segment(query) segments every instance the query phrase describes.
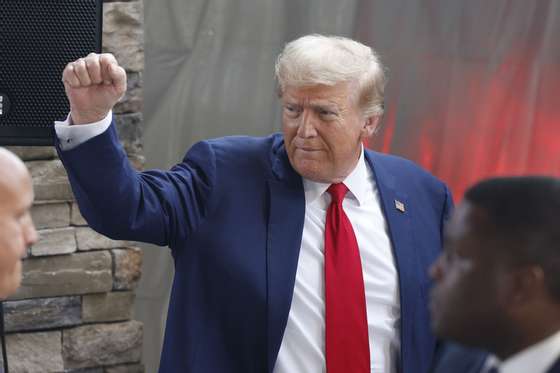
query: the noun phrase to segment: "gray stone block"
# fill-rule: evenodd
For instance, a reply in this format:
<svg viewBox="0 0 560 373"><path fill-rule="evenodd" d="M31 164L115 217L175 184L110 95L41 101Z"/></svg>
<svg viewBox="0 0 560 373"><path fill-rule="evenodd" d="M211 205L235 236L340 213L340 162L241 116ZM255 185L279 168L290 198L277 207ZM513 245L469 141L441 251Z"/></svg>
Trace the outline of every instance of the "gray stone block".
<svg viewBox="0 0 560 373"><path fill-rule="evenodd" d="M6 148L14 153L21 159L24 161L43 160L49 160L53 159L57 157L56 151L54 147L42 146L10 146Z"/></svg>
<svg viewBox="0 0 560 373"><path fill-rule="evenodd" d="M113 109L113 113L118 114L138 112L142 112L143 104L143 95L142 97L143 87L142 74L139 72L127 72L127 89L125 94L123 98L117 103Z"/></svg>
<svg viewBox="0 0 560 373"><path fill-rule="evenodd" d="M57 203L42 203L40 202L33 205L31 211L33 221L37 229L56 228L67 227L70 223L70 206L67 202Z"/></svg>
<svg viewBox="0 0 560 373"><path fill-rule="evenodd" d="M122 365L110 367L106 367L105 369L105 373L144 373L145 371L144 366L140 364L129 364L125 365Z"/></svg>
<svg viewBox="0 0 560 373"><path fill-rule="evenodd" d="M96 367L94 368L86 368L72 369L68 369L64 370L64 373L105 373L104 369L101 367Z"/></svg>
<svg viewBox="0 0 560 373"><path fill-rule="evenodd" d="M6 340L9 368L10 373L31 373L62 372L64 369L62 356L61 339L61 331L54 331L52 332L43 332L20 334L11 334L6 336ZM0 361L3 360L0 353Z"/></svg>
<svg viewBox="0 0 560 373"><path fill-rule="evenodd" d="M142 1L136 1L134 2L127 2L105 3L103 9L103 51L113 53L121 65L128 71L137 72L144 70L144 55L143 14Z"/></svg>
<svg viewBox="0 0 560 373"><path fill-rule="evenodd" d="M73 369L80 368L93 367L103 365L114 365L126 363L136 363L140 361L141 355L143 328L143 324L135 320L122 323L86 325L63 331L63 356L65 368Z"/></svg>
<svg viewBox="0 0 560 373"><path fill-rule="evenodd" d="M123 247L127 246L127 242L121 241L113 240L102 235L96 232L88 227L80 227L76 229L76 236L78 248L79 251L87 251L97 249L109 249Z"/></svg>
<svg viewBox="0 0 560 373"><path fill-rule="evenodd" d="M144 169L145 161L145 157L139 154L130 154L129 153L128 158L133 168L138 171L142 171Z"/></svg>
<svg viewBox="0 0 560 373"><path fill-rule="evenodd" d="M105 372L103 368L101 367L97 367L93 368L86 368L72 369L68 369L64 370L64 373L103 373Z"/></svg>
<svg viewBox="0 0 560 373"><path fill-rule="evenodd" d="M141 249L137 248L130 248L126 249L120 249L112 250L114 265L114 281L113 290L130 290L135 289L141 276L142 262L143 254Z"/></svg>
<svg viewBox="0 0 560 373"><path fill-rule="evenodd" d="M113 286L112 269L112 261L111 254L107 251L91 252L40 258L30 258L23 261L23 269L22 284L16 293L9 299L19 299L95 293L109 292Z"/></svg>
<svg viewBox="0 0 560 373"><path fill-rule="evenodd" d="M73 195L69 183L66 172L63 167L61 161L57 159L58 160L46 161L36 161L28 162L27 165L32 176L35 195L35 199L38 201L58 201L73 200Z"/></svg>
<svg viewBox="0 0 560 373"><path fill-rule="evenodd" d="M141 113L134 113L132 114L127 114L115 115L115 123L118 134L127 154L140 154L143 150L141 141L142 131L141 123L143 118Z"/></svg>
<svg viewBox="0 0 560 373"><path fill-rule="evenodd" d="M71 204L71 213L70 224L74 226L84 226L88 225L87 221L84 219L79 209L78 205L75 202Z"/></svg>
<svg viewBox="0 0 560 373"><path fill-rule="evenodd" d="M81 324L81 304L80 297L75 296L71 297L66 297L48 298L14 301L5 301L4 306L6 331L10 332L19 331L26 331L42 329L49 329L73 326Z"/></svg>
<svg viewBox="0 0 560 373"><path fill-rule="evenodd" d="M39 238L36 244L31 247L31 256L45 256L61 254L67 254L75 252L77 247L75 235L75 230L72 226L67 228L47 229L38 231L39 235Z"/></svg>
<svg viewBox="0 0 560 373"><path fill-rule="evenodd" d="M85 323L96 322L122 321L130 319L135 296L133 292L113 292L111 293L84 295L82 301L82 318Z"/></svg>

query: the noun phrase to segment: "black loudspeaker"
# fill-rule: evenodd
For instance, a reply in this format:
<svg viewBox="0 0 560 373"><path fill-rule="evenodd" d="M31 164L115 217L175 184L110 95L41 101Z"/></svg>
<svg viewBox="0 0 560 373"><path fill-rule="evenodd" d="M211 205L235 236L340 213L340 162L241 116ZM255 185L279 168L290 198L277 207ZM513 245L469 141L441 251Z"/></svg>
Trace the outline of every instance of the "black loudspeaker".
<svg viewBox="0 0 560 373"><path fill-rule="evenodd" d="M52 145L54 138L53 121L65 119L69 110L69 106L62 81L62 73L66 64L90 53L101 52L102 13L102 0L0 0L0 145Z"/></svg>

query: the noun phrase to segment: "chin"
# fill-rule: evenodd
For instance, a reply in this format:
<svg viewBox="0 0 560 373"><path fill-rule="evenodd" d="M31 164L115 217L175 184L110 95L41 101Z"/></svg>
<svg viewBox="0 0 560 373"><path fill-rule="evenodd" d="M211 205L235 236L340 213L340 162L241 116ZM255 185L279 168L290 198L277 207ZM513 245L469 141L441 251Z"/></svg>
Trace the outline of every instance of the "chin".
<svg viewBox="0 0 560 373"><path fill-rule="evenodd" d="M16 271L6 276L0 277L0 299L4 299L15 293L21 284L21 271Z"/></svg>
<svg viewBox="0 0 560 373"><path fill-rule="evenodd" d="M312 170L309 171L305 170L296 170L302 177L306 179L314 182L323 183L330 183L330 181L322 176L320 173Z"/></svg>
<svg viewBox="0 0 560 373"><path fill-rule="evenodd" d="M298 174L305 178L309 180L315 181L320 175L319 171L314 163L306 160L296 160L292 165Z"/></svg>
<svg viewBox="0 0 560 373"><path fill-rule="evenodd" d="M9 297L10 295L14 294L19 286L19 282L18 284L3 284L0 288L0 299L4 300L5 299Z"/></svg>

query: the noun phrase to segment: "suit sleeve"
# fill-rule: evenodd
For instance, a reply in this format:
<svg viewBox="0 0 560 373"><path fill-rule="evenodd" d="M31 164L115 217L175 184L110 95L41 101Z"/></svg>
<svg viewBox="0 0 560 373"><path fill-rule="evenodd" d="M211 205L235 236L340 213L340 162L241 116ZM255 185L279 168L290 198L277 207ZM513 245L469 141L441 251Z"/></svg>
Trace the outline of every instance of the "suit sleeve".
<svg viewBox="0 0 560 373"><path fill-rule="evenodd" d="M168 171L153 170L142 172L138 172L132 168L120 143L113 123L108 130L71 150L62 151L58 142L56 146L60 157L67 171L72 188L82 214L93 229L113 239L131 240L175 247L177 242L187 239L190 233L194 231L207 214L208 202L214 185L215 173L215 156L208 142L201 142L192 147L182 162Z"/></svg>

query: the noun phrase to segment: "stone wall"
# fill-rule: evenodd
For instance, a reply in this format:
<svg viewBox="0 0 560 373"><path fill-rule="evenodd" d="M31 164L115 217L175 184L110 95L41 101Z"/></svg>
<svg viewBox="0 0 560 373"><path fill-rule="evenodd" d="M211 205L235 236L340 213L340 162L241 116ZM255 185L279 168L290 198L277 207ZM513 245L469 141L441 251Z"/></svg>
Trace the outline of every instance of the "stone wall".
<svg viewBox="0 0 560 373"><path fill-rule="evenodd" d="M81 215L73 197L66 174L53 148L45 147L11 147L26 163L33 177L36 202L32 209L32 215L40 236L38 243L28 250L28 256L24 259L22 285L16 294L4 303L10 373L25 372L137 373L144 371L141 361L143 324L132 319L135 287L140 279L142 252L127 242L114 241L100 235L89 228ZM128 92L114 110L118 130L131 162L139 169L143 164L140 126L142 119L143 25L142 1L105 2L103 13L103 50L114 54L128 73Z"/></svg>

